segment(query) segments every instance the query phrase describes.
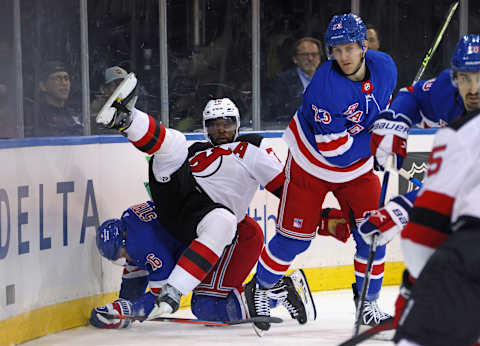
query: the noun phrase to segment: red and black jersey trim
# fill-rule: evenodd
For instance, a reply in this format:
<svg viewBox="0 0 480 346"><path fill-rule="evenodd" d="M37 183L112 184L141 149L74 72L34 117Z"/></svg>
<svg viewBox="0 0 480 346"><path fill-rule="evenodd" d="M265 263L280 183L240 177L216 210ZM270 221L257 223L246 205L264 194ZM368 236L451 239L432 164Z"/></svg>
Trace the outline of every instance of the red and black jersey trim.
<svg viewBox="0 0 480 346"><path fill-rule="evenodd" d="M200 242L194 239L190 245L183 253L179 259L177 263L179 266L189 273L198 280L202 281L217 262L219 257L208 247Z"/></svg>
<svg viewBox="0 0 480 346"><path fill-rule="evenodd" d="M410 222L426 227L430 228L434 230L442 233L447 234L451 233L450 222L450 216L443 214L427 208L415 206L411 209L410 214Z"/></svg>
<svg viewBox="0 0 480 346"><path fill-rule="evenodd" d="M183 256L188 259L195 264L206 273L210 271L213 266L211 262L210 262L202 256L193 250L189 248L188 248L184 251Z"/></svg>
<svg viewBox="0 0 480 346"><path fill-rule="evenodd" d="M153 117L149 116L149 126L146 134L139 140L135 142L132 142L138 149L148 154L152 154L159 150L164 140L166 135L166 131L165 127L156 121Z"/></svg>

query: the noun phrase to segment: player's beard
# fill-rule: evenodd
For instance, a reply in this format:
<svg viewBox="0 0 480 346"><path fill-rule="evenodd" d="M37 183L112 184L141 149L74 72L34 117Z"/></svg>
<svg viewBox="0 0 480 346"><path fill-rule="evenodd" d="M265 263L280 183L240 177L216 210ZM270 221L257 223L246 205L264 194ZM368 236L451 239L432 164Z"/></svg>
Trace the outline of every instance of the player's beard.
<svg viewBox="0 0 480 346"><path fill-rule="evenodd" d="M464 103L465 103L465 108L470 112L479 111L480 109L480 94L478 93L475 94L469 93L465 96L466 99ZM474 97L476 100L472 102L469 102L468 99L470 97Z"/></svg>

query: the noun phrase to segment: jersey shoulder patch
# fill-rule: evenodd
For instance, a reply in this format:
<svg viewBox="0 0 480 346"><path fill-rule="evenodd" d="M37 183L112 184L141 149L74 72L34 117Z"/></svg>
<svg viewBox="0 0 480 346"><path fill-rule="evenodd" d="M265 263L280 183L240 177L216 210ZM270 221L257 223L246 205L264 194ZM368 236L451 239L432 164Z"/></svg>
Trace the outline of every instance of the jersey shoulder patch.
<svg viewBox="0 0 480 346"><path fill-rule="evenodd" d="M234 141L237 142L247 142L256 146L259 147L264 137L258 134L254 133L250 134L247 134L236 137L238 138Z"/></svg>
<svg viewBox="0 0 480 346"><path fill-rule="evenodd" d="M189 159L194 156L197 152L203 151L212 147L213 147L211 143L209 142L194 142L188 149L188 159Z"/></svg>
<svg viewBox="0 0 480 346"><path fill-rule="evenodd" d="M470 121L476 117L480 113L477 111L473 112L468 112L449 123L448 126L449 127L456 131L458 130L465 125Z"/></svg>

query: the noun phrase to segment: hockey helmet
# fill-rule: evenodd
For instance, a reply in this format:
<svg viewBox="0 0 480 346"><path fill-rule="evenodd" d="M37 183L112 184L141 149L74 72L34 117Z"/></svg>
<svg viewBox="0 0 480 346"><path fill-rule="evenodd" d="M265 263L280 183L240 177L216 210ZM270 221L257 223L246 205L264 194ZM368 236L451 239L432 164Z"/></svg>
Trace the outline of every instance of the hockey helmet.
<svg viewBox="0 0 480 346"><path fill-rule="evenodd" d="M476 34L470 34L462 37L458 43L452 56L451 63L451 67L454 72L480 72L480 35Z"/></svg>
<svg viewBox="0 0 480 346"><path fill-rule="evenodd" d="M367 38L366 32L367 30L365 25L360 17L352 13L347 13L349 14L335 15L330 22L325 35L325 41L328 52L329 59L331 59L331 48L335 46L352 43L353 42L358 42L363 51L365 48L364 42Z"/></svg>
<svg viewBox="0 0 480 346"><path fill-rule="evenodd" d="M220 118L234 118L236 126L235 131L234 140L238 136L238 132L240 125L240 118L239 111L235 104L228 98L224 98L220 99L213 99L208 102L204 109L203 114L203 127L206 140L211 141L208 134L207 125L209 120Z"/></svg>
<svg viewBox="0 0 480 346"><path fill-rule="evenodd" d="M110 219L102 223L103 224L97 229L96 244L98 249L101 255L106 258L110 260L115 261L119 258L119 251L121 247L125 246L125 241L124 236L125 226L122 220L118 219Z"/></svg>

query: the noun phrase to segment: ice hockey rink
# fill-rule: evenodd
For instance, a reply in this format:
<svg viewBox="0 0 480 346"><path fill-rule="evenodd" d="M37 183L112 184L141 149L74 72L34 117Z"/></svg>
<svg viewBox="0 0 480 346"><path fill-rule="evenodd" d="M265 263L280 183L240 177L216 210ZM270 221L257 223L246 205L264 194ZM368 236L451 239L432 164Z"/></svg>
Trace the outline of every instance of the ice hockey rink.
<svg viewBox="0 0 480 346"><path fill-rule="evenodd" d="M188 345L227 345L231 346L240 345L295 345L299 346L312 345L337 345L351 337L353 329L354 313L351 290L338 290L313 293L317 310L317 320L302 326L290 318L287 311L282 307L272 310L272 316L277 316L284 319L283 324L273 324L270 330L260 339L250 325L245 325L218 327L211 327L165 322L152 322L136 323L130 328L118 330L101 330L90 326L73 329L42 337L22 344L28 346L38 346L69 345L80 346L109 345L113 346L128 345L177 345L181 346ZM379 305L387 313L393 313L395 300L398 293L398 286L387 286L382 289ZM385 335L379 337L383 340L367 340L361 345L392 345L388 338L394 334L390 331ZM178 317L193 318L189 310L182 310L173 315Z"/></svg>

